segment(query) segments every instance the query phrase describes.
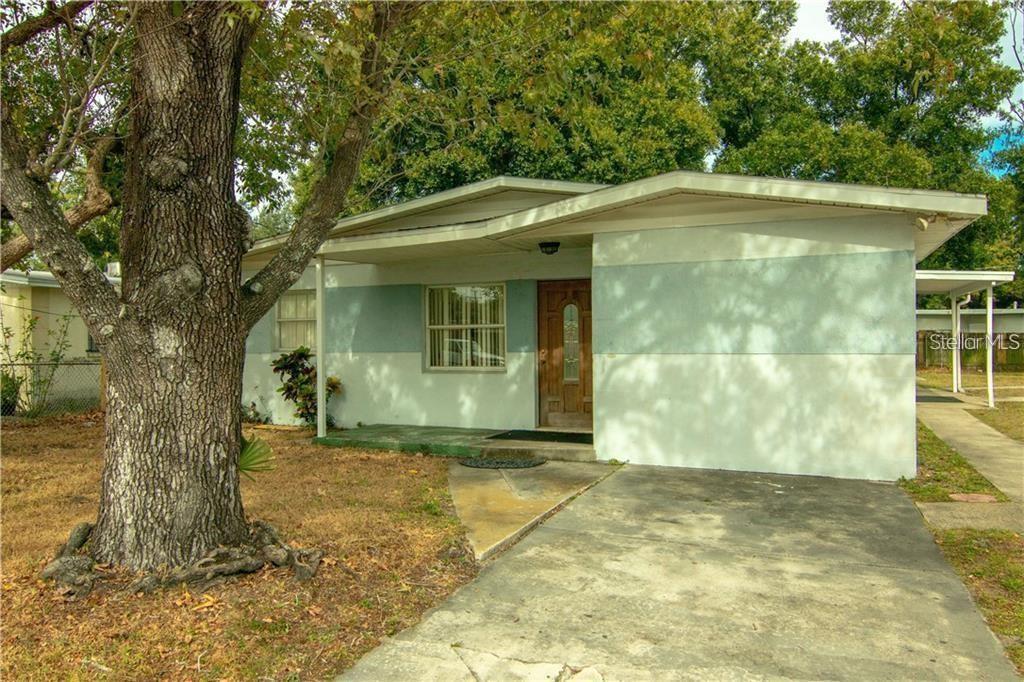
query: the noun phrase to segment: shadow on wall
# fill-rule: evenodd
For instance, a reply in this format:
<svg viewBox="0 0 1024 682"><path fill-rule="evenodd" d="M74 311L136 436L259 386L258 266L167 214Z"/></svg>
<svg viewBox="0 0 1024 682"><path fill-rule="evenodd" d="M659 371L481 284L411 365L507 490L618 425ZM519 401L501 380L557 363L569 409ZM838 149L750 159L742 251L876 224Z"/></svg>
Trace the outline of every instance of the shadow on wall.
<svg viewBox="0 0 1024 682"><path fill-rule="evenodd" d="M913 475L915 465L914 394L914 261L909 251L875 251L691 262L595 266L595 421L598 456L642 463L882 479ZM615 245L625 259L639 247L619 235Z"/></svg>
<svg viewBox="0 0 1024 682"><path fill-rule="evenodd" d="M891 480L914 474L915 457L913 357L895 358L768 356L638 356L601 357L596 364L595 384L600 388L595 404L596 441L600 457L650 464Z"/></svg>

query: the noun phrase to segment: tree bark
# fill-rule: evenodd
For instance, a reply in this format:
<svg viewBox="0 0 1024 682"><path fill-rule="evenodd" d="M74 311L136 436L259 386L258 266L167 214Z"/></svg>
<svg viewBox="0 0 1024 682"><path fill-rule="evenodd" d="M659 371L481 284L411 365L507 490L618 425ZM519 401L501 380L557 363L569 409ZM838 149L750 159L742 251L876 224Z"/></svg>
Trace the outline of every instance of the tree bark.
<svg viewBox="0 0 1024 682"><path fill-rule="evenodd" d="M132 119L127 148L121 243L123 278L117 329L102 345L107 365L107 437L99 516L90 546L95 559L139 569L190 564L218 545L236 545L246 540L247 528L239 490L240 405L246 331L240 312L240 264L249 227L247 214L235 202L233 144L237 125L240 72L252 26L246 21L224 17L232 3L196 3L181 17L173 17L169 3L156 3L138 8L135 33L147 37L137 43L132 78Z"/></svg>
<svg viewBox="0 0 1024 682"><path fill-rule="evenodd" d="M91 539L91 553L97 561L123 565L139 570L191 564L215 547L237 545L247 540L247 526L240 495L237 462L239 453L241 388L244 342L213 333L203 324L186 329L162 327L158 344L140 337L144 350L122 342L105 350L107 373L106 447L98 523Z"/></svg>

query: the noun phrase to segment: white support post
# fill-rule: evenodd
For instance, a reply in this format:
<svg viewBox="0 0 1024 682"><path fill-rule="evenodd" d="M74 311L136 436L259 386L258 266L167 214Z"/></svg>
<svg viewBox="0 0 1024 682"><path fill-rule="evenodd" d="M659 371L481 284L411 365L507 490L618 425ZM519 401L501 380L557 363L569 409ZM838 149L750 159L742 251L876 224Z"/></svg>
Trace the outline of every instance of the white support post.
<svg viewBox="0 0 1024 682"><path fill-rule="evenodd" d="M326 379L328 373L325 346L324 282L325 276L324 258L317 255L315 263L315 277L316 281L315 296L315 337L317 361L316 384L317 406L317 437L322 438L327 436L327 412Z"/></svg>
<svg viewBox="0 0 1024 682"><path fill-rule="evenodd" d="M951 309L951 329L952 351L951 360L952 390L955 394L959 390L958 381L959 347L959 312L957 295L950 295Z"/></svg>
<svg viewBox="0 0 1024 682"><path fill-rule="evenodd" d="M986 374L988 405L991 409L995 407L994 392L993 367L993 345L994 341L993 330L993 287L991 284L987 287L986 294Z"/></svg>

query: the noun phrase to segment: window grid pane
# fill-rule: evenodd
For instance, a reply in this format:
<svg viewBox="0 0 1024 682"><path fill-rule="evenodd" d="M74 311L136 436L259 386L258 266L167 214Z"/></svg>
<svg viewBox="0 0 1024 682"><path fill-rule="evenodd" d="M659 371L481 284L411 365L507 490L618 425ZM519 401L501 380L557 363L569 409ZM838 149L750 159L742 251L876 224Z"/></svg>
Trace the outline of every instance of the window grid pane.
<svg viewBox="0 0 1024 682"><path fill-rule="evenodd" d="M427 348L428 367L446 369L501 369L505 364L504 286L498 285L427 287Z"/></svg>
<svg viewBox="0 0 1024 682"><path fill-rule="evenodd" d="M304 345L311 349L315 348L316 312L316 304L315 291L300 290L285 292L278 301L277 312L277 337L279 350L292 350Z"/></svg>

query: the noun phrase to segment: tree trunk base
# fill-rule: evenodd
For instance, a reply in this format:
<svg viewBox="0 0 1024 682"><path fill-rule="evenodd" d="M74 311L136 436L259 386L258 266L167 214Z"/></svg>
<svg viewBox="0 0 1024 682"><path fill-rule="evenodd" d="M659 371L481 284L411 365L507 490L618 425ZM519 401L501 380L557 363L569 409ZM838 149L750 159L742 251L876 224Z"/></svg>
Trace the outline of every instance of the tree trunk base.
<svg viewBox="0 0 1024 682"><path fill-rule="evenodd" d="M149 593L161 588L186 584L203 591L234 576L256 572L268 566L291 567L297 580L310 581L316 573L323 555L321 550L293 548L282 542L276 530L267 522L255 521L250 524L248 542L238 546L216 548L191 565L155 571L141 575L125 588L132 593ZM54 582L60 592L71 600L87 596L101 576L92 557L80 551L85 545L93 528L92 524L84 523L75 527L55 558L42 570L40 577Z"/></svg>

